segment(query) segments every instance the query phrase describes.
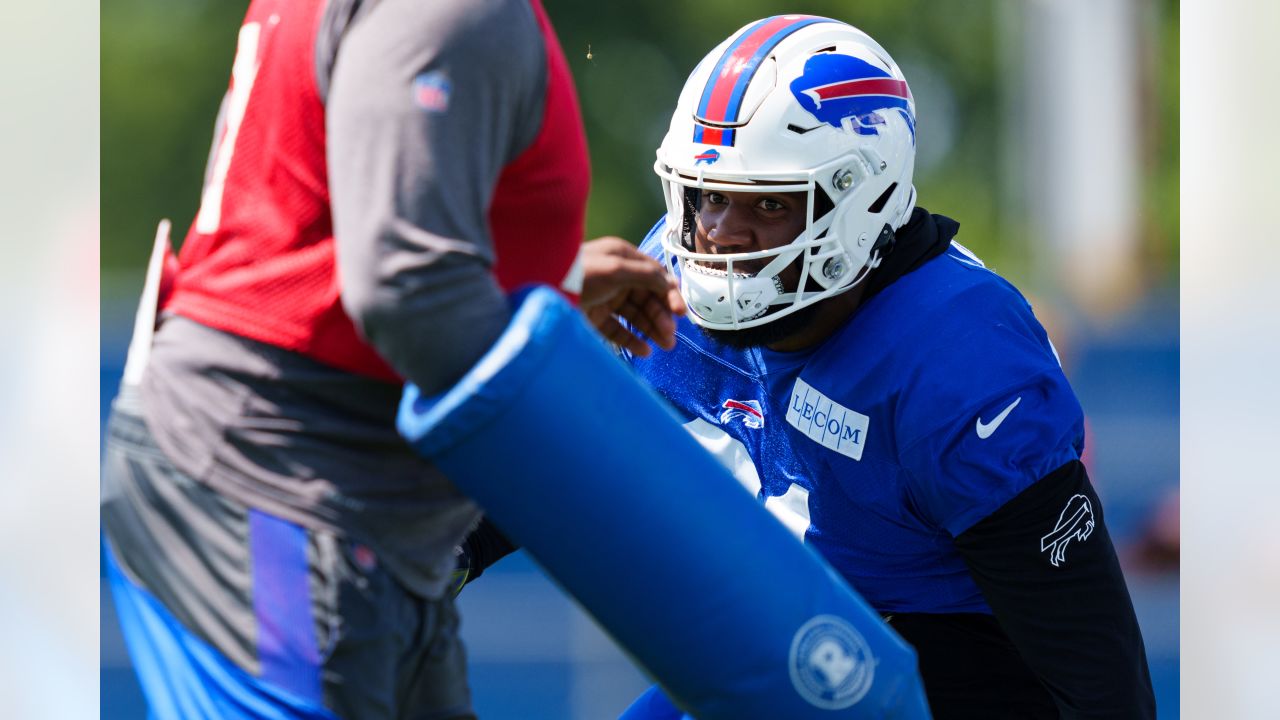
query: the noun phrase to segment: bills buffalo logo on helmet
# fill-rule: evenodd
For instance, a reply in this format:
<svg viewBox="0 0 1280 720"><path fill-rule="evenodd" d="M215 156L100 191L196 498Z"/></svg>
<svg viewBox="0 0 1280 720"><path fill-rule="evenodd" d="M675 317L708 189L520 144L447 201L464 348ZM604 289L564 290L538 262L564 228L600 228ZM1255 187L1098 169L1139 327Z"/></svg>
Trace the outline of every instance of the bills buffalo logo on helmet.
<svg viewBox="0 0 1280 720"><path fill-rule="evenodd" d="M1086 541L1095 527L1095 519L1090 500L1085 495L1076 494L1066 504L1053 530L1041 539L1041 552L1050 552L1050 561L1055 568L1061 566L1066 560L1065 552L1071 540Z"/></svg>
<svg viewBox="0 0 1280 720"><path fill-rule="evenodd" d="M790 83L790 90L799 104L819 121L841 130L845 118L852 118L854 130L863 135L879 134L875 126L884 124L884 119L876 111L898 108L907 121L914 139L915 128L909 104L912 97L906 82L893 77L886 71L856 57L835 53L821 53L811 57L806 61L802 75Z"/></svg>
<svg viewBox="0 0 1280 720"><path fill-rule="evenodd" d="M747 427L757 429L762 428L764 421L761 404L755 400L740 401L728 398L722 405L723 411L720 416L721 425L727 424L734 418L740 418Z"/></svg>
<svg viewBox="0 0 1280 720"><path fill-rule="evenodd" d="M695 161L695 166L702 164L710 165L713 164L720 159L720 152L712 147L693 157Z"/></svg>

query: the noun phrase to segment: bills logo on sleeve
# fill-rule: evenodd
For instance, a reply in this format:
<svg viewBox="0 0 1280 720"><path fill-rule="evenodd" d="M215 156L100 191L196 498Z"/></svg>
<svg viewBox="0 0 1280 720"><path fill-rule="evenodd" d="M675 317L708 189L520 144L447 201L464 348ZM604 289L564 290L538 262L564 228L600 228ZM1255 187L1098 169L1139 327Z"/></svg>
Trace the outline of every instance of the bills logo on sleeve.
<svg viewBox="0 0 1280 720"><path fill-rule="evenodd" d="M869 417L833 401L798 377L790 398L786 419L788 423L812 440L829 449L855 460L860 460L865 446Z"/></svg>
<svg viewBox="0 0 1280 720"><path fill-rule="evenodd" d="M892 77L889 73L857 57L834 53L822 53L811 57L806 61L803 74L791 82L790 89L797 102L819 121L840 130L846 118L852 118L855 131L865 135L879 134L876 126L885 123L876 111L896 108L902 110L914 134L914 125L911 121L910 101L912 97L906 82Z"/></svg>
<svg viewBox="0 0 1280 720"><path fill-rule="evenodd" d="M1041 539L1041 552L1049 552L1051 565L1058 568L1066 562L1066 549L1072 541L1084 542L1091 536L1096 524L1091 502L1087 496L1080 494L1075 494L1064 507L1053 530Z"/></svg>

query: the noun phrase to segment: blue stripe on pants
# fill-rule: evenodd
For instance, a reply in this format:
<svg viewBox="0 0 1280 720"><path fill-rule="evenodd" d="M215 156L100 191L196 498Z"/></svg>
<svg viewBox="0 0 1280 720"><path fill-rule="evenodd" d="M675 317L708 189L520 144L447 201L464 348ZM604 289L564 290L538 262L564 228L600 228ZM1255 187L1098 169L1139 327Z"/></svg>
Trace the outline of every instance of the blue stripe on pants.
<svg viewBox="0 0 1280 720"><path fill-rule="evenodd" d="M258 626L257 646L262 679L290 692L298 697L318 704L322 702L320 659L315 634L308 577L307 536L304 528L255 510L249 510L249 528L254 610Z"/></svg>

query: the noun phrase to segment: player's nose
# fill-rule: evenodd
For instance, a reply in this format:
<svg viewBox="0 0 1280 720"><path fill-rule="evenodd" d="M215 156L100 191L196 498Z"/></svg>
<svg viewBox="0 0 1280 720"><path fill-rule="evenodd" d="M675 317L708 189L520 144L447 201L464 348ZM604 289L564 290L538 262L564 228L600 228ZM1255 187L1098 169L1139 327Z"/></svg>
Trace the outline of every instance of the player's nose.
<svg viewBox="0 0 1280 720"><path fill-rule="evenodd" d="M727 252L744 252L753 250L754 235L752 226L746 213L737 210L731 206L711 217L705 225L708 238L714 251Z"/></svg>

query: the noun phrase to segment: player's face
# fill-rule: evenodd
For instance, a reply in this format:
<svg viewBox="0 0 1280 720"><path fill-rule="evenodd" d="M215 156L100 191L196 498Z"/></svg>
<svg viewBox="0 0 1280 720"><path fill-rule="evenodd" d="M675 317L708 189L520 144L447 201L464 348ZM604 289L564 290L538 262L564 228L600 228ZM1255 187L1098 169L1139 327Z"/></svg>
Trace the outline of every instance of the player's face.
<svg viewBox="0 0 1280 720"><path fill-rule="evenodd" d="M696 252L718 254L743 253L774 249L792 243L805 230L807 197L805 192L775 193L704 191L702 195L697 217L697 226L694 239ZM734 271L754 274L770 262L770 258L734 263ZM793 290L798 283L800 271L798 265L786 269L780 276L785 286Z"/></svg>
<svg viewBox="0 0 1280 720"><path fill-rule="evenodd" d="M807 194L803 192L777 193L703 191L698 209L694 242L695 252L717 255L752 252L775 249L793 243L805 229L807 218ZM736 347L766 346L778 350L798 350L822 341L853 312L862 292L856 289L812 305L763 325L737 330L714 330L702 328L704 333L726 344ZM794 293L800 283L802 256L798 258L778 275L785 290ZM734 263L734 272L756 273L765 267L773 258Z"/></svg>

